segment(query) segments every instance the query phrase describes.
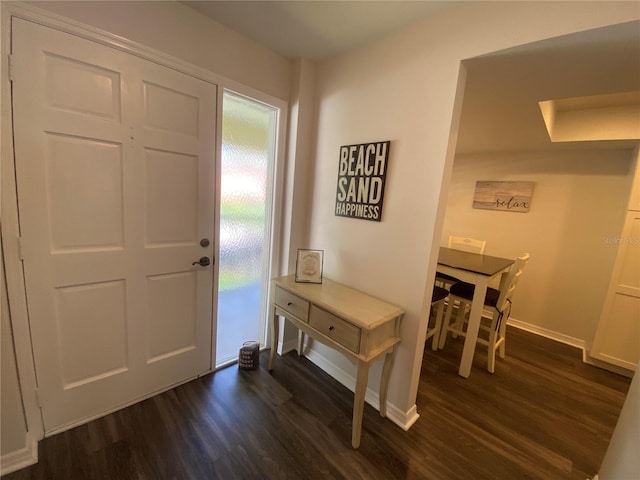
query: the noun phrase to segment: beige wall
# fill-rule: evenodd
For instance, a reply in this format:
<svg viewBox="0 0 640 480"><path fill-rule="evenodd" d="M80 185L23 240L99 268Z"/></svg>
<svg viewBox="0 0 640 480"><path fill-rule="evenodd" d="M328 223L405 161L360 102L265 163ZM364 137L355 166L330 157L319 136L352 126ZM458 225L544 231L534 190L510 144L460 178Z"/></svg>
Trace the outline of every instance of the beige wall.
<svg viewBox="0 0 640 480"><path fill-rule="evenodd" d="M100 29L163 52L288 102L289 94L291 65L289 61L263 46L247 38L179 3L171 1L85 1L55 2L43 1L29 4Z"/></svg>
<svg viewBox="0 0 640 480"><path fill-rule="evenodd" d="M455 157L441 242L445 246L450 234L487 240L486 254L513 258L528 251L532 256L515 296L512 319L575 339L577 345L591 340L599 318L616 254L616 244L605 241L620 235L632 180L633 159L630 151L586 151L555 153L521 153L472 155L459 155ZM530 212L522 213L484 210L471 208L476 180L534 181L535 185Z"/></svg>
<svg viewBox="0 0 640 480"><path fill-rule="evenodd" d="M401 330L402 340L391 375L389 398L393 408L415 418L410 412L415 403L427 312L446 201L441 185L447 180L453 161L453 149L449 147L451 129L461 60L513 46L583 30L638 19L640 13L634 3L591 2L472 2L462 4L386 38L352 51L319 66L318 91L318 137L315 155L314 189L309 247L325 250L325 272L327 276L401 306L407 310ZM391 139L391 147L383 212L381 224L334 216L338 153L339 146ZM354 375L354 367L333 352L317 346L317 351L338 369ZM380 363L371 370L370 378L379 378Z"/></svg>
<svg viewBox="0 0 640 480"><path fill-rule="evenodd" d="M281 274L294 271L297 248L308 248L308 237L309 221L308 212L312 182L310 172L311 158L315 137L314 113L316 65L307 59L299 59L293 62L290 97L286 181L287 189L284 196L284 204L289 206L290 216L284 218L281 226L282 242ZM281 339L280 352L293 349L297 343L297 330L288 322L281 321Z"/></svg>

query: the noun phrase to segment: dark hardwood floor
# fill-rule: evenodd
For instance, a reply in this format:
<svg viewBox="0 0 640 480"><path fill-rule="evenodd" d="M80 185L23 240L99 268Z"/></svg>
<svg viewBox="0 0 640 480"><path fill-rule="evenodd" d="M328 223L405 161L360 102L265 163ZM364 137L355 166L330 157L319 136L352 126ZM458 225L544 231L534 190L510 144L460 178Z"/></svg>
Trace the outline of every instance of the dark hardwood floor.
<svg viewBox="0 0 640 480"><path fill-rule="evenodd" d="M479 348L469 380L456 375L462 347L462 339L449 340L444 352L425 351L417 404L421 419L406 433L366 404L360 450L350 448L352 393L307 360L292 353L278 359L271 375L265 369L268 351L262 353L260 371L239 371L235 365L77 428L41 441L39 464L2 477L6 480L41 480L146 479L150 480L255 479L545 479L589 479L598 471L631 380L582 363L580 351L510 327L506 360L498 359L495 375L485 371L486 359Z"/></svg>

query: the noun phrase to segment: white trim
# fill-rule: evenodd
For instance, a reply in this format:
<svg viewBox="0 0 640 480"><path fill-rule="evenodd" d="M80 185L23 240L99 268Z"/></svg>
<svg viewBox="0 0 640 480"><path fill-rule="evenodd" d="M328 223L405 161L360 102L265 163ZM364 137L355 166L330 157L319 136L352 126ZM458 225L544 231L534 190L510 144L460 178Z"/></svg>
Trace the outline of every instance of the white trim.
<svg viewBox="0 0 640 480"><path fill-rule="evenodd" d="M417 404L414 404L409 410L409 411L404 414L405 422L404 420L404 425L399 425L407 432L419 418L420 416L417 410Z"/></svg>
<svg viewBox="0 0 640 480"><path fill-rule="evenodd" d="M309 348L305 343L305 357L353 392L355 388L356 381L354 377L337 366L315 350ZM405 431L406 431L420 418L415 404L406 412L399 408L393 404L388 402L387 407L387 413L386 417ZM379 393L367 387L364 401L379 411Z"/></svg>
<svg viewBox="0 0 640 480"><path fill-rule="evenodd" d="M37 381L33 356L22 265L18 239L19 235L19 225L13 151L13 138L10 82L7 74L9 49L11 44L11 16L18 6L10 2L0 2L0 19L2 31L0 69L0 104L1 108L0 133L0 183L3 253L6 272L6 282L17 368L28 433L25 439L25 444L42 439L44 435L44 429L36 396Z"/></svg>
<svg viewBox="0 0 640 480"><path fill-rule="evenodd" d="M577 338L535 325L518 320L512 317L508 320L507 324L514 327L561 343L572 346L581 350L584 352L585 348L585 341Z"/></svg>
<svg viewBox="0 0 640 480"><path fill-rule="evenodd" d="M583 352L583 362L596 367L601 368L626 377L633 378L635 369L628 369L621 366L598 359L593 357L585 350Z"/></svg>
<svg viewBox="0 0 640 480"><path fill-rule="evenodd" d="M4 455L0 458L0 475L6 475L21 469L37 463L38 461L38 442L28 431L25 440L26 446L21 449L14 451Z"/></svg>
<svg viewBox="0 0 640 480"><path fill-rule="evenodd" d="M222 140L222 130L223 112L222 108L224 88L218 84L216 103L216 130L215 134L216 154L216 159L214 167L214 223L213 244L214 250L213 275L212 318L217 319L218 315L219 271L220 265L220 231L219 227L220 223L221 187L221 162ZM212 322L211 341L212 348L211 357L211 366L215 369L223 368L228 364L225 362L216 366L217 358L217 338L218 326L217 321Z"/></svg>
<svg viewBox="0 0 640 480"><path fill-rule="evenodd" d="M282 339L278 342L277 353L280 355L284 355L289 352L294 351L296 351L297 347L297 338L295 338L283 343Z"/></svg>
<svg viewBox="0 0 640 480"><path fill-rule="evenodd" d="M284 181L284 169L286 145L285 140L288 104L284 101L258 91L236 85L235 89L223 86L219 95L220 111L224 110L224 93L243 97L251 101L260 103L272 109L274 114L272 126L274 130L270 133L273 143L267 175L268 179L266 205L270 208L266 214L268 223L265 227L266 242L264 246L268 253L268 259L263 267L263 272L261 281L264 288L261 299L260 312L261 323L259 327L259 336L261 344L268 344L268 326L269 320L271 279L278 270L281 246L281 238L279 224L284 207L282 203L283 199L282 193ZM222 113L219 124L220 140L218 148L222 149ZM219 222L221 202L217 197L216 214Z"/></svg>
<svg viewBox="0 0 640 480"><path fill-rule="evenodd" d="M620 370L620 371L631 372L631 377L637 366L637 364L623 360L617 357L601 353L593 354L592 355L593 349L589 349L589 352L585 351L582 359L587 363L598 366L603 365L609 365L611 369L616 368Z"/></svg>
<svg viewBox="0 0 640 480"><path fill-rule="evenodd" d="M282 213L286 207L282 205L283 197L281 191L286 180L284 174L285 170L286 132L288 103L280 99L234 82L228 84L218 84L216 123L216 151L215 180L216 189L215 196L214 221L216 227L214 233L214 251L219 256L214 264L214 293L213 318L217 318L217 297L219 289L220 249L220 232L218 227L220 222L222 167L222 130L224 93L228 92L271 107L276 111L275 126L275 143L272 163L269 167L269 174L271 182L267 203L271 203L270 223L265 230L270 239L268 246L269 256L271 262L263 275L262 282L266 287L261 300L261 308L260 343L264 345L270 345L268 322L269 323L271 278L278 269L281 246L281 235L278 227ZM213 349L212 354L212 364L215 369L223 365L215 365L217 358L216 346L217 330L217 322L214 322L212 328Z"/></svg>
<svg viewBox="0 0 640 480"><path fill-rule="evenodd" d="M507 323L508 325L570 346L580 349L582 353L582 361L587 364L600 368L608 370L617 374L632 378L634 373L634 369L629 369L591 357L588 352L589 347L584 340L573 337L557 332L512 318L510 318Z"/></svg>

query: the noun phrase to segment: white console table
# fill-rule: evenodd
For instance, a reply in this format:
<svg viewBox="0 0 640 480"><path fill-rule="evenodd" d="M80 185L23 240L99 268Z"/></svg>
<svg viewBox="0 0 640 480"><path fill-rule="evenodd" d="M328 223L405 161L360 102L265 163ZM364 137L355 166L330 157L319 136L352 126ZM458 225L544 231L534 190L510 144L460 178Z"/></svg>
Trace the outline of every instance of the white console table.
<svg viewBox="0 0 640 480"><path fill-rule="evenodd" d="M322 284L296 283L293 275L273 279L271 304L273 316L271 323L271 348L269 366L270 371L275 360L279 326L278 315L282 315L299 329L298 354L302 354L303 333L342 353L356 362L357 370L353 412L352 441L353 448L359 448L365 395L368 380L368 373L371 362L386 352L381 378L379 398L380 402L380 416L386 417L386 402L388 382L396 344L400 341L399 327L404 311L400 308L333 281L325 277Z"/></svg>

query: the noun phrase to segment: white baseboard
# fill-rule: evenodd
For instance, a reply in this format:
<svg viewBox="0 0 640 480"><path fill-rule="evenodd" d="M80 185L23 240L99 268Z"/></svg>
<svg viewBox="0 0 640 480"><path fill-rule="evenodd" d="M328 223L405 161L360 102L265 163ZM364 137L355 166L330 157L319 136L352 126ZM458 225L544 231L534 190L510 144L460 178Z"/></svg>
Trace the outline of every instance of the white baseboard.
<svg viewBox="0 0 640 480"><path fill-rule="evenodd" d="M586 350L583 353L583 362L596 367L601 368L620 375L630 378L634 377L634 370L628 369L605 361L597 359L589 355Z"/></svg>
<svg viewBox="0 0 640 480"><path fill-rule="evenodd" d="M355 378L331 362L325 357L321 355L315 350L304 347L305 357L307 358L353 392L355 389ZM390 402L387 402L387 408L386 417L401 428L406 431L416 422L419 417L416 405L413 405L410 410L406 412ZM379 411L380 402L379 393L367 388L364 401Z"/></svg>
<svg viewBox="0 0 640 480"><path fill-rule="evenodd" d="M585 341L577 338L554 331L535 325L530 324L510 317L507 324L516 328L533 333L552 340L575 347L584 352L585 350Z"/></svg>
<svg viewBox="0 0 640 480"><path fill-rule="evenodd" d="M583 362L593 366L607 370L617 374L625 376L630 378L633 377L634 371L591 357L588 352L590 345L587 345L585 341L541 327L523 322L513 318L508 319L508 325L512 326L519 329L533 333L558 342L572 346L581 350Z"/></svg>
<svg viewBox="0 0 640 480"><path fill-rule="evenodd" d="M0 457L0 475L6 475L8 474L37 463L38 461L38 441L27 431L25 441L26 446L19 450L5 454Z"/></svg>
<svg viewBox="0 0 640 480"><path fill-rule="evenodd" d="M283 355L291 351L295 351L297 348L297 341L298 340L294 339L286 342L280 342L278 343L277 352L279 355Z"/></svg>
<svg viewBox="0 0 640 480"><path fill-rule="evenodd" d="M419 418L420 416L417 411L417 406L418 405L414 404L409 411L403 414L404 418L404 424L400 424L394 421L397 424L407 432Z"/></svg>

